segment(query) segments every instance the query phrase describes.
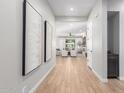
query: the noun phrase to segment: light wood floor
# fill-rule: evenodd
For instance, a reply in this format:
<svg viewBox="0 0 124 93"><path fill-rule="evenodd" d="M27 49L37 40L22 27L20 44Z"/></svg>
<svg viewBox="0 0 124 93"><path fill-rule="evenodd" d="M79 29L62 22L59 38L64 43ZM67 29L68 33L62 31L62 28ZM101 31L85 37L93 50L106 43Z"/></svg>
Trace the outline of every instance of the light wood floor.
<svg viewBox="0 0 124 93"><path fill-rule="evenodd" d="M124 81L120 81L115 79L111 80L110 79L108 83L103 83L99 81L99 80L88 67L87 67L85 58L79 57L75 58L67 57L68 58L57 57L57 64L55 68L54 69L44 81L39 87L36 92L37 93L124 93Z"/></svg>

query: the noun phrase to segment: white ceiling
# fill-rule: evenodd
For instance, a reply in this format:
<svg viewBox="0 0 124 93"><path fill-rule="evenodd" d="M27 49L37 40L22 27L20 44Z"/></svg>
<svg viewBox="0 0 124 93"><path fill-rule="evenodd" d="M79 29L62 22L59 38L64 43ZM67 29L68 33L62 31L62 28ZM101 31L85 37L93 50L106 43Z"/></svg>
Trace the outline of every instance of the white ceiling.
<svg viewBox="0 0 124 93"><path fill-rule="evenodd" d="M82 32L87 31L87 27L86 24L88 23L84 22L58 22L60 21L56 22L56 36L66 36L70 33L72 33L74 35L81 35L81 33L84 33Z"/></svg>
<svg viewBox="0 0 124 93"><path fill-rule="evenodd" d="M96 1L97 0L48 0L49 3L53 11L56 16L80 16L87 17L88 16ZM71 11L70 8L73 8L74 10L75 11Z"/></svg>

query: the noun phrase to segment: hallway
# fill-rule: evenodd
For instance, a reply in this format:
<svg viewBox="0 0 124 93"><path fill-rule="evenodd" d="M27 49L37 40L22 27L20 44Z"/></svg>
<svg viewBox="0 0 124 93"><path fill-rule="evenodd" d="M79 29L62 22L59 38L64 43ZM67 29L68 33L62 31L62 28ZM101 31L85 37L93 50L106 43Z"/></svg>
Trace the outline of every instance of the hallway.
<svg viewBox="0 0 124 93"><path fill-rule="evenodd" d="M124 89L124 82L116 80L109 80L109 83L107 84L101 82L98 79L88 67L87 67L85 58L79 57L75 58L67 57L63 58L61 57L57 57L57 64L53 71L52 71L44 81L39 87L36 93L123 93Z"/></svg>

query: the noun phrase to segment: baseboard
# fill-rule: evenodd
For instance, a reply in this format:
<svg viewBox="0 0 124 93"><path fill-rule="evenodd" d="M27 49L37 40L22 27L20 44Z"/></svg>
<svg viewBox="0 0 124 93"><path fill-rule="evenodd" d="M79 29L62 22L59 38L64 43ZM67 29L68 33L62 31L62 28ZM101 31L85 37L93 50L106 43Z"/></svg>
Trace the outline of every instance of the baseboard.
<svg viewBox="0 0 124 93"><path fill-rule="evenodd" d="M92 71L92 66L88 64L87 65Z"/></svg>
<svg viewBox="0 0 124 93"><path fill-rule="evenodd" d="M49 70L41 79L29 92L30 93L34 93L39 86L43 81L49 74L53 69L55 66L56 65L52 66Z"/></svg>
<svg viewBox="0 0 124 93"><path fill-rule="evenodd" d="M124 77L119 77L119 80L124 80Z"/></svg>
<svg viewBox="0 0 124 93"><path fill-rule="evenodd" d="M94 73L98 78L101 82L106 83L108 82L108 79L105 79L100 76L93 68L92 70Z"/></svg>

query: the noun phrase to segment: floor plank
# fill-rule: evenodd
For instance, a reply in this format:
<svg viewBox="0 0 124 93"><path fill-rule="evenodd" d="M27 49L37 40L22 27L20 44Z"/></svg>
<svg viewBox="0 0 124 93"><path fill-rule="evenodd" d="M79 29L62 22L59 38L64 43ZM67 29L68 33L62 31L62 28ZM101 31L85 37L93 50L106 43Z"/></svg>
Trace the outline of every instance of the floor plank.
<svg viewBox="0 0 124 93"><path fill-rule="evenodd" d="M108 81L110 82L106 83L102 83L87 66L85 58L81 57L73 57L75 58L67 57L57 57L57 64L53 71L52 71L44 81L39 87L36 92L37 93L124 93L124 81L121 81L114 79Z"/></svg>

